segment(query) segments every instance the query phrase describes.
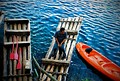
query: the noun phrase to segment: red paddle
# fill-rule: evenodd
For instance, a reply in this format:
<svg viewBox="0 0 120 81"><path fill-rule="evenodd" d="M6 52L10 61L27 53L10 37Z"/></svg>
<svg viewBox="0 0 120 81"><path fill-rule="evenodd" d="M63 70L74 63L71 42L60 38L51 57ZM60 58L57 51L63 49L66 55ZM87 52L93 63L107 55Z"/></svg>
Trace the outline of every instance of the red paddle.
<svg viewBox="0 0 120 81"><path fill-rule="evenodd" d="M18 70L22 68L22 66L20 62L20 57L21 53L21 49L20 47L19 54L17 67Z"/></svg>
<svg viewBox="0 0 120 81"><path fill-rule="evenodd" d="M13 41L12 48L12 52L10 54L10 60L14 60L14 38L13 36Z"/></svg>
<svg viewBox="0 0 120 81"><path fill-rule="evenodd" d="M14 60L18 60L18 52L17 54L18 46L18 37L16 37L16 48L14 56Z"/></svg>

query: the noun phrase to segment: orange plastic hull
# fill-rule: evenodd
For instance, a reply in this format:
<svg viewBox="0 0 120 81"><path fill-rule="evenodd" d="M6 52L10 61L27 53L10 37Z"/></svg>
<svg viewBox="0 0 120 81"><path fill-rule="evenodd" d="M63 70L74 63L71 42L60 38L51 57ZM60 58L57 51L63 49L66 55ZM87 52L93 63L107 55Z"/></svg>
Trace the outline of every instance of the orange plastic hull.
<svg viewBox="0 0 120 81"><path fill-rule="evenodd" d="M115 81L120 81L120 67L104 56L95 50L94 49L89 53L91 54L86 53L85 50L86 48L90 48L91 47L83 43L78 43L77 45L76 43L76 48L80 55L90 64L99 71L104 74L110 78Z"/></svg>

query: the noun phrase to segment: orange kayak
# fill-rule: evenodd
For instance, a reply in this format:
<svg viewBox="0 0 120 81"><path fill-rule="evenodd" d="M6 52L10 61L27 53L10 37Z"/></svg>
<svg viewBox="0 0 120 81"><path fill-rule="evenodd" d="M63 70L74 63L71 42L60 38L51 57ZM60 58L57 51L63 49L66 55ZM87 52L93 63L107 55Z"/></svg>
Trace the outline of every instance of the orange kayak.
<svg viewBox="0 0 120 81"><path fill-rule="evenodd" d="M76 48L79 54L91 65L99 71L110 78L115 81L120 81L120 67L104 56L92 48L91 52L89 53L88 54L85 50L89 48L91 48L91 47L85 44L80 42L81 43L78 43L76 44Z"/></svg>

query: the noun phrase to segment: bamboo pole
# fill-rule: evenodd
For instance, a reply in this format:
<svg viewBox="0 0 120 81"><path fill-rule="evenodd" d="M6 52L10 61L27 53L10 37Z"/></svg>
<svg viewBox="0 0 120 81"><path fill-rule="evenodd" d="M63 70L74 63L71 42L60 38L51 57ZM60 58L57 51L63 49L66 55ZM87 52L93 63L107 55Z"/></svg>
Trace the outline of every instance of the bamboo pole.
<svg viewBox="0 0 120 81"><path fill-rule="evenodd" d="M16 67L17 61L15 59L13 62L14 66L13 64L13 75L16 75ZM14 28L12 29L17 30L17 25L18 24L14 23ZM16 76L15 78L14 76L13 81L17 81ZM16 38L15 42L17 40ZM16 47L15 50L16 52ZM16 36L15 35L15 37L16 37Z"/></svg>
<svg viewBox="0 0 120 81"><path fill-rule="evenodd" d="M13 64L12 60L8 61L10 62L9 67L9 75L12 75L12 62ZM11 36L10 35L9 42L11 42L15 39L13 38L15 37ZM13 26L12 28L12 24L10 24L10 30L12 30ZM12 81L12 78L9 78L9 81ZM12 52L12 48L11 47L10 54ZM13 39L13 40L12 41L12 39ZM9 56L10 58L10 55Z"/></svg>
<svg viewBox="0 0 120 81"><path fill-rule="evenodd" d="M22 64L22 56L21 47L17 48L19 49L19 55L21 66ZM18 25L18 30L21 30L22 28L20 22ZM20 75L22 72L21 68L19 71L18 69L18 75ZM18 81L22 81L22 77L19 77L18 80ZM21 36L19 36L19 43L21 40Z"/></svg>
<svg viewBox="0 0 120 81"><path fill-rule="evenodd" d="M68 42L72 40L67 40L67 44L65 45L66 47L66 56L68 55L68 49L70 46L70 42ZM66 24L66 26L64 26L66 30L68 30L70 26L68 26L72 23L68 22ZM60 71L61 73L65 73L64 72L65 67L63 66L61 66ZM59 75L58 78L59 81L62 81L62 75ZM71 19L73 18L69 18L64 21L70 21L73 20ZM67 57L64 59L65 61L67 58Z"/></svg>
<svg viewBox="0 0 120 81"><path fill-rule="evenodd" d="M69 53L68 58L70 58L70 59L67 60L70 61L71 61L71 56L72 56L73 49L75 45L76 41L74 40L72 44L72 46ZM76 26L75 30L79 30L80 24L81 26L81 21L82 21L80 17L79 20L77 21L79 21L77 26ZM69 69L69 68L70 67L66 68L65 73L67 73ZM74 38L75 40L77 37L77 35L75 35ZM64 81L66 81L66 77L64 77Z"/></svg>
<svg viewBox="0 0 120 81"><path fill-rule="evenodd" d="M4 51L3 58L3 76L6 76L7 74L7 59L6 58L7 54L7 50L4 46L3 48L3 53ZM5 34L5 30L7 29L7 22L5 22L4 27L4 42L7 42L7 38ZM6 81L6 79L3 80Z"/></svg>
<svg viewBox="0 0 120 81"><path fill-rule="evenodd" d="M54 81L58 81L48 73L43 69L40 67L36 60L34 56L33 55L33 60L38 68L40 70L42 70L40 71L44 73Z"/></svg>
<svg viewBox="0 0 120 81"><path fill-rule="evenodd" d="M26 60L26 46L24 46L23 49L23 74L25 74L25 70ZM26 24L22 24L23 30L26 30ZM24 76L23 79L23 81L27 81L27 76ZM23 36L23 41L26 41L26 36Z"/></svg>

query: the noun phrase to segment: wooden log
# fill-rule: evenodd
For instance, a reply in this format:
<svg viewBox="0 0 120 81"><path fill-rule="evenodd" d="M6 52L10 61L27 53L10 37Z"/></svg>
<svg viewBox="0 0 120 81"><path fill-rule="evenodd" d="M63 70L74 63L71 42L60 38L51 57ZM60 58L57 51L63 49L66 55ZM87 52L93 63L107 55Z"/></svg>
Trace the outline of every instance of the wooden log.
<svg viewBox="0 0 120 81"><path fill-rule="evenodd" d="M3 57L3 76L6 76L7 74L7 59L6 61L7 54L7 50L4 46L3 49L4 52ZM6 79L3 80L6 81Z"/></svg>
<svg viewBox="0 0 120 81"><path fill-rule="evenodd" d="M55 66L53 64L50 70L50 72L53 72ZM48 77L47 80L48 81L52 80ZM50 75L52 75L51 73Z"/></svg>
<svg viewBox="0 0 120 81"><path fill-rule="evenodd" d="M0 11L0 25L3 20L4 18L4 12L2 11Z"/></svg>
<svg viewBox="0 0 120 81"><path fill-rule="evenodd" d="M77 35L78 34L78 30L66 30L67 34L72 35Z"/></svg>
<svg viewBox="0 0 120 81"><path fill-rule="evenodd" d="M67 38L67 40L75 40L76 42L76 39L72 38Z"/></svg>
<svg viewBox="0 0 120 81"><path fill-rule="evenodd" d="M12 61L14 62L13 65L14 63L13 68L13 75L16 75L17 71L16 73L16 69L17 61L16 60ZM17 30L17 25L18 24L14 23L14 28L12 29ZM14 76L13 81L17 81L16 76L15 78ZM15 50L16 52L16 47ZM16 42L16 39L15 40Z"/></svg>
<svg viewBox="0 0 120 81"><path fill-rule="evenodd" d="M9 60L9 75L12 75L12 70L13 72L12 65L13 64L12 60ZM12 40L13 38L13 36L10 36L9 41L10 42L14 41ZM12 24L10 24L10 30L12 30ZM10 51L9 55L12 51L12 46ZM12 78L9 78L9 81L12 81ZM9 56L10 58L10 55Z"/></svg>
<svg viewBox="0 0 120 81"><path fill-rule="evenodd" d="M67 57L68 49L68 44L70 48L70 43L68 42L66 45L66 55ZM60 71L62 74L64 71L64 66L61 66ZM59 81L63 80L62 79L62 75L59 75L58 78ZM65 26L67 30L69 29L69 25L67 25L68 24L70 23L68 21L67 24L66 23L67 26ZM71 18L68 18L68 20L71 20ZM71 40L67 40L69 41ZM66 59L67 59L67 58L66 57ZM64 58L64 60L65 60L65 59Z"/></svg>
<svg viewBox="0 0 120 81"><path fill-rule="evenodd" d="M30 45L30 41L22 41L20 42L19 40L18 44L20 45L24 45L22 44L26 45ZM6 45L12 45L12 42L4 42L4 45L8 46ZM14 42L15 45L17 42Z"/></svg>
<svg viewBox="0 0 120 81"><path fill-rule="evenodd" d="M19 22L24 23L28 23L30 21L27 19L5 19L4 22L8 22L11 23L9 22L14 23Z"/></svg>
<svg viewBox="0 0 120 81"><path fill-rule="evenodd" d="M63 22L63 24L61 25L62 28L65 28L67 30L67 28L69 23L66 22ZM58 76L58 81L60 81L62 79L62 76L61 75ZM59 68L58 67L56 68L55 72L58 72L59 71ZM57 52L57 58L56 59L59 57L62 58L62 56L59 55ZM67 18L62 19L66 21L67 20ZM54 75L55 77L57 77L57 75ZM65 42L65 46L66 46L66 42ZM58 28L59 30L60 28ZM67 26L66 25L67 25ZM65 27L66 27L66 28Z"/></svg>
<svg viewBox="0 0 120 81"><path fill-rule="evenodd" d="M69 65L69 61L59 60L47 59L43 58L42 61L42 63L44 63L56 65L67 65L68 66Z"/></svg>
<svg viewBox="0 0 120 81"><path fill-rule="evenodd" d="M69 53L68 58L69 58L68 61L72 61L71 60L73 49L75 45L76 41L73 41L72 45L70 46L72 46ZM81 22L79 22L76 28L75 29L75 30L79 30L79 28L81 24ZM67 67L65 71L65 73L67 73L69 69L69 67ZM74 38L75 40L77 37L77 35L75 35ZM66 81L66 75L64 78L64 81ZM81 21L81 18L79 18L79 21Z"/></svg>
<svg viewBox="0 0 120 81"><path fill-rule="evenodd" d="M77 27L75 28L74 26L74 31L75 29L78 30L81 24L82 23L78 23ZM72 50L70 50L71 52L68 57L70 59L68 59L70 62L72 54ZM72 46L75 47L74 46L76 42L77 41L73 41L73 42ZM74 38L75 40L77 37L77 35L75 35ZM81 20L80 17L79 20ZM73 49L73 48L72 48L72 49Z"/></svg>
<svg viewBox="0 0 120 81"><path fill-rule="evenodd" d="M58 81L56 79L49 74L43 69L40 67L35 58L34 56L33 59L35 63L39 70L40 70L48 76L54 81Z"/></svg>
<svg viewBox="0 0 120 81"><path fill-rule="evenodd" d="M68 75L68 73L61 72L57 72L49 71L47 72L50 73L54 75L54 74L59 75Z"/></svg>
<svg viewBox="0 0 120 81"><path fill-rule="evenodd" d="M22 65L22 52L21 47L18 48L19 52L19 57L21 65ZM22 28L21 24L19 22L18 26L18 30L21 30ZM18 75L21 75L22 73L22 69L18 70ZM18 81L22 81L22 77L20 77L19 76ZM21 36L19 36L19 42L21 42Z"/></svg>
<svg viewBox="0 0 120 81"><path fill-rule="evenodd" d="M10 75L2 76L2 78L6 78L17 77L30 76L32 75L30 74L19 74L21 75L17 74L15 75Z"/></svg>
<svg viewBox="0 0 120 81"><path fill-rule="evenodd" d="M27 55L26 51L27 53L26 46L24 46L23 49L23 74L27 74L25 72L26 58L26 53ZM22 24L23 30L26 30L26 24ZM27 81L27 76L24 76L23 79L23 81ZM26 36L23 36L23 41L26 41Z"/></svg>
<svg viewBox="0 0 120 81"><path fill-rule="evenodd" d="M13 30L9 29L11 30L7 29L9 30L5 30L5 32L10 33L30 33L30 30L20 30L22 29L18 30ZM69 29L68 32L70 32ZM17 25L19 26L20 24ZM18 28L19 28L19 27L18 27Z"/></svg>

